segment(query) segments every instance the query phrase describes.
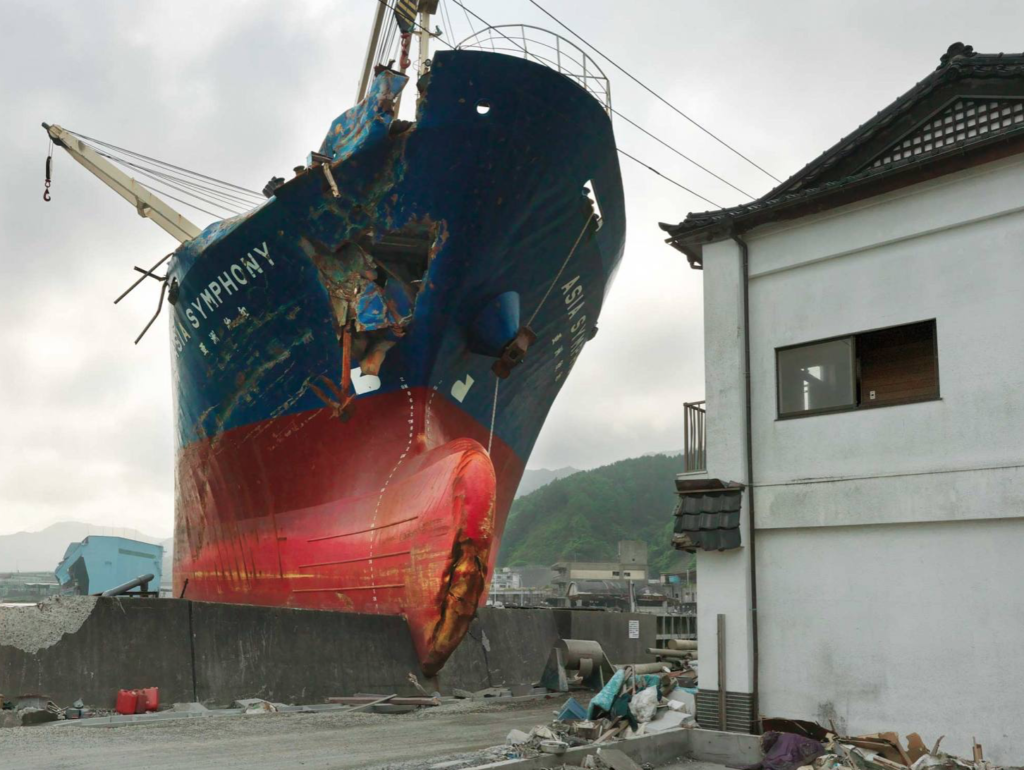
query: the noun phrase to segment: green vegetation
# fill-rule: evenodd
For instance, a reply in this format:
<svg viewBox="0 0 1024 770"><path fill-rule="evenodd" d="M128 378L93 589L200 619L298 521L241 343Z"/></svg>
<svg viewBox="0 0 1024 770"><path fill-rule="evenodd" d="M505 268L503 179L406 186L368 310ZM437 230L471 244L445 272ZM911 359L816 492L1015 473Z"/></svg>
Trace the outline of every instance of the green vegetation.
<svg viewBox="0 0 1024 770"><path fill-rule="evenodd" d="M554 563L562 560L593 561L614 560L618 541L628 539L645 541L648 546L651 573L670 569L680 556L670 545L673 521L672 512L677 500L674 485L674 475L682 471L681 456L651 455L626 460L588 471L582 471L554 481L514 501L505 530L498 561L499 566Z"/></svg>

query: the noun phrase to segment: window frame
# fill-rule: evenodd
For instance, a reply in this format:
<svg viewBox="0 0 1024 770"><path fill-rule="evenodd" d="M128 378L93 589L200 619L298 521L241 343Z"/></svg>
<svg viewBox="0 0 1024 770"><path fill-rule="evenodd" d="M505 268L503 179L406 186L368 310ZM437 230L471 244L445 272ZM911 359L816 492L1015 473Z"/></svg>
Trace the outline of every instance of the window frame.
<svg viewBox="0 0 1024 770"><path fill-rule="evenodd" d="M786 420L823 415L899 406L910 404L941 400L941 377L939 368L938 329L937 319L933 317L905 323L895 324L781 346L775 348L775 360L776 420ZM932 336L933 356L935 364L935 395L886 403L871 403L862 399L861 388L861 364L857 344L859 336L879 332L919 325L927 323L932 324ZM855 404L785 413L781 409L781 399L779 353L787 350L846 339L852 340L853 365L852 369Z"/></svg>

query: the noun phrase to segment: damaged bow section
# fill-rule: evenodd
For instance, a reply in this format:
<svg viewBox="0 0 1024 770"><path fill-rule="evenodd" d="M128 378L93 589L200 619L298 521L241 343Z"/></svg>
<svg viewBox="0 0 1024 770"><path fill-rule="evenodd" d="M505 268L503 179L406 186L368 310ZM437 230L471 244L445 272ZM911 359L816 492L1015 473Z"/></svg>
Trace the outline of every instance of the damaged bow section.
<svg viewBox="0 0 1024 770"><path fill-rule="evenodd" d="M378 233L374 227L368 227L333 250L324 244L303 237L302 248L317 267L321 284L330 298L334 329L342 355L342 381L337 385L325 377L320 377L331 396L311 381L310 388L344 420L350 416L354 403L354 394L349 393L353 361L357 363L359 378L378 377L388 351L404 337L413 319L417 298L423 289L425 277L432 258L443 245L444 238L442 226L428 219L405 226L401 230Z"/></svg>

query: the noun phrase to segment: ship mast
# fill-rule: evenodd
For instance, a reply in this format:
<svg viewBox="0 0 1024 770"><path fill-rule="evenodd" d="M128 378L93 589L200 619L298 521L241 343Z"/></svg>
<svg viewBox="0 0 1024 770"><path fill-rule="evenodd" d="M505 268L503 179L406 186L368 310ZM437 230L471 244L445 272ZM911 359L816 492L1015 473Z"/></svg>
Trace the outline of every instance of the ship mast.
<svg viewBox="0 0 1024 770"><path fill-rule="evenodd" d="M75 160L136 208L140 216L148 218L181 243L192 239L200 233L201 229L144 186L123 172L70 132L58 126L42 123L54 143L64 148Z"/></svg>
<svg viewBox="0 0 1024 770"><path fill-rule="evenodd" d="M419 23L419 68L418 72L421 77L429 70L429 53L431 33L430 32L430 18L432 14L436 13L439 0L420 0L419 5L420 22Z"/></svg>
<svg viewBox="0 0 1024 770"><path fill-rule="evenodd" d="M399 71L405 74L410 66L409 48L413 35L417 32L418 56L417 76L422 76L429 71L430 41L430 19L437 11L439 0L377 0L377 6L368 42L356 98L357 103L366 97L372 82L375 66L385 63L391 43L389 38L396 27L400 34ZM386 22L387 11L392 11L394 16L393 26ZM395 105L395 115L400 103L400 95Z"/></svg>

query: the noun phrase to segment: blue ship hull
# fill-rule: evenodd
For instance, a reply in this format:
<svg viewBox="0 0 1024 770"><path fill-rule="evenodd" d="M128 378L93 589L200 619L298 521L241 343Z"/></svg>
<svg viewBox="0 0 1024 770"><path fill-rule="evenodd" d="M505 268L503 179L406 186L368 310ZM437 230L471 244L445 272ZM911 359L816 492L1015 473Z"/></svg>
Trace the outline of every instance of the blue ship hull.
<svg viewBox="0 0 1024 770"><path fill-rule="evenodd" d="M567 78L531 61L480 51L438 52L430 73L420 79L416 123L405 126L392 118L393 104L406 79L389 71L380 72L367 99L336 120L313 162L249 214L214 224L175 253L170 269L177 437L175 587L191 598L401 614L409 617L426 671L436 671L459 640L485 590L515 489L550 407L596 325L606 292L622 254L626 231L621 182L610 118L592 96ZM518 366L508 344L527 325L535 337ZM493 365L503 356L512 369L499 379ZM585 190L597 197L599 217Z"/></svg>

